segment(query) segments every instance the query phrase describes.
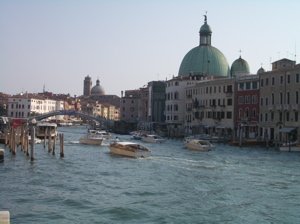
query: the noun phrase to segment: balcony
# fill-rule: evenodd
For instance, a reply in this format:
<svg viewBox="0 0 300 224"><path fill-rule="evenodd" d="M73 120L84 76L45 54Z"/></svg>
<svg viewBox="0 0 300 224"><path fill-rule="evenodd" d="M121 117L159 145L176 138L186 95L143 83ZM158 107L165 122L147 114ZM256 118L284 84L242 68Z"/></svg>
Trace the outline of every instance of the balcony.
<svg viewBox="0 0 300 224"><path fill-rule="evenodd" d="M291 105L291 109L296 111L300 109L300 105Z"/></svg>

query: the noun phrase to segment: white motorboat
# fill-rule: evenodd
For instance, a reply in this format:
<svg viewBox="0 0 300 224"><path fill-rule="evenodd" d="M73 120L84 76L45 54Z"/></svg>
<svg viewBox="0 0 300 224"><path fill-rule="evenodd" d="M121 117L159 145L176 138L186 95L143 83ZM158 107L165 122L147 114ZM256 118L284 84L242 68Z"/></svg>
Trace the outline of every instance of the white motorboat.
<svg viewBox="0 0 300 224"><path fill-rule="evenodd" d="M186 147L191 150L204 151L209 151L216 147L213 144L206 140L198 139L192 139L188 141L185 144Z"/></svg>
<svg viewBox="0 0 300 224"><path fill-rule="evenodd" d="M112 143L111 143L109 147L112 154L130 157L137 158L144 158L150 156L151 153L149 149L137 143L129 142L123 142L117 141Z"/></svg>
<svg viewBox="0 0 300 224"><path fill-rule="evenodd" d="M53 123L41 122L42 123L37 123L36 128L36 137L39 138L44 139L44 138L49 136L49 132L51 137L51 138L55 138L57 135L57 124Z"/></svg>
<svg viewBox="0 0 300 224"><path fill-rule="evenodd" d="M103 140L103 136L92 131L89 131L88 134L80 138L79 141L81 144L96 145L101 145Z"/></svg>
<svg viewBox="0 0 300 224"><path fill-rule="evenodd" d="M141 140L148 143L161 143L165 141L165 139L157 135L151 134L143 136Z"/></svg>
<svg viewBox="0 0 300 224"><path fill-rule="evenodd" d="M87 132L91 135L93 135L98 136L102 138L103 139L107 139L111 138L111 134L108 132L104 130L96 130L92 129Z"/></svg>

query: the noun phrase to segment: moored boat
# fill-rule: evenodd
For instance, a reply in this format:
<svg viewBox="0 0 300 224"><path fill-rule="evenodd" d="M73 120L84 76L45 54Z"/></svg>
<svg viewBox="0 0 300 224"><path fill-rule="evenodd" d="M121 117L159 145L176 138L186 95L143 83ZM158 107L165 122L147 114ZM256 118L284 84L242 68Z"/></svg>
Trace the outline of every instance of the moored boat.
<svg viewBox="0 0 300 224"><path fill-rule="evenodd" d="M206 140L198 139L192 139L188 141L185 144L186 147L191 150L204 151L209 151L216 147L213 144Z"/></svg>
<svg viewBox="0 0 300 224"><path fill-rule="evenodd" d="M151 153L149 149L142 145L137 143L131 142L123 142L118 141L114 142L109 145L110 151L112 154L124 156L128 157L139 158L144 158L150 156Z"/></svg>
<svg viewBox="0 0 300 224"><path fill-rule="evenodd" d="M53 123L43 122L39 123L37 123L36 128L36 137L39 138L43 139L43 138L51 136L51 138L55 138L57 135L57 124Z"/></svg>

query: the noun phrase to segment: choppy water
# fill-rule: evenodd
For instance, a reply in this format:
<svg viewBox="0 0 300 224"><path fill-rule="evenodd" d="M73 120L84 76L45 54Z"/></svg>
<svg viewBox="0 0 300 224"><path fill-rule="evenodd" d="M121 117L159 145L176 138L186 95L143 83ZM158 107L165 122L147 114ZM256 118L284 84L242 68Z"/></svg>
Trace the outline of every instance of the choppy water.
<svg viewBox="0 0 300 224"><path fill-rule="evenodd" d="M133 159L114 156L110 155L107 145L99 147L91 146L85 146L78 144L78 139L87 130L71 128L59 129L65 133L65 158L60 160L58 152L55 157L47 153L47 149L43 149L41 145L37 146L35 152L35 160L32 164L22 152L18 151L14 158L6 148L4 163L0 163L0 210L10 210L11 223L169 223L300 223L300 153L282 153L271 150L256 148L241 148L224 145L218 145L214 151L208 152L195 152L185 149L181 141L169 140L163 144L147 144L152 152L152 157L145 159ZM129 136L120 136L121 139L129 139Z"/></svg>

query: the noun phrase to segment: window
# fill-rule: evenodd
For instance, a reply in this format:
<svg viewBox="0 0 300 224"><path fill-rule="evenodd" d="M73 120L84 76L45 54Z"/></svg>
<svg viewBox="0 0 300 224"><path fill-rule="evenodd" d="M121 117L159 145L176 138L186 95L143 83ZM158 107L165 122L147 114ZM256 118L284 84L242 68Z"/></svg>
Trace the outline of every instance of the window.
<svg viewBox="0 0 300 224"><path fill-rule="evenodd" d="M270 79L266 78L266 80L265 85L268 86L268 80Z"/></svg>
<svg viewBox="0 0 300 224"><path fill-rule="evenodd" d="M239 118L241 119L243 115L243 110L241 109L239 109Z"/></svg>
<svg viewBox="0 0 300 224"><path fill-rule="evenodd" d="M290 83L290 75L288 75L287 78L287 83Z"/></svg>
<svg viewBox="0 0 300 224"><path fill-rule="evenodd" d="M244 96L239 96L238 101L239 104L244 104Z"/></svg>
<svg viewBox="0 0 300 224"><path fill-rule="evenodd" d="M255 81L256 82L252 82L252 89L257 89L257 82Z"/></svg>
<svg viewBox="0 0 300 224"><path fill-rule="evenodd" d="M283 76L280 76L280 84L283 84Z"/></svg>
<svg viewBox="0 0 300 224"><path fill-rule="evenodd" d="M252 95L252 104L257 104L257 96L256 95Z"/></svg>
<svg viewBox="0 0 300 224"><path fill-rule="evenodd" d="M260 86L263 87L264 85L264 81L265 80L261 79L261 83Z"/></svg>
<svg viewBox="0 0 300 224"><path fill-rule="evenodd" d="M251 82L246 82L246 90L250 90L251 88Z"/></svg>
<svg viewBox="0 0 300 224"><path fill-rule="evenodd" d="M295 103L298 104L299 102L299 95L298 91L296 91L295 98Z"/></svg>
<svg viewBox="0 0 300 224"><path fill-rule="evenodd" d="M265 113L265 122L269 121L268 120L268 113Z"/></svg>
<svg viewBox="0 0 300 224"><path fill-rule="evenodd" d="M256 109L254 107L252 110L252 117L255 118L256 116Z"/></svg>
<svg viewBox="0 0 300 224"><path fill-rule="evenodd" d="M299 83L299 78L300 80L299 74L296 74L296 83Z"/></svg>
<svg viewBox="0 0 300 224"><path fill-rule="evenodd" d="M282 122L282 112L279 112L279 121Z"/></svg>
<svg viewBox="0 0 300 224"><path fill-rule="evenodd" d="M288 110L286 113L286 121L289 121L290 120L290 116L288 115L290 115Z"/></svg>
<svg viewBox="0 0 300 224"><path fill-rule="evenodd" d="M250 99L251 99L249 95L245 96L245 104L250 104L251 103Z"/></svg>
<svg viewBox="0 0 300 224"><path fill-rule="evenodd" d="M272 93L271 96L271 104L274 105L274 93Z"/></svg>
<svg viewBox="0 0 300 224"><path fill-rule="evenodd" d="M280 104L283 104L283 94L284 93L280 92Z"/></svg>
<svg viewBox="0 0 300 224"><path fill-rule="evenodd" d="M242 90L244 89L244 83L239 83L239 89Z"/></svg>
<svg viewBox="0 0 300 224"><path fill-rule="evenodd" d="M265 105L268 106L268 97L266 97L265 100Z"/></svg>
<svg viewBox="0 0 300 224"><path fill-rule="evenodd" d="M271 121L274 121L274 112L272 110L271 115Z"/></svg>
<svg viewBox="0 0 300 224"><path fill-rule="evenodd" d="M272 77L272 84L274 87L275 83L275 77Z"/></svg>
<svg viewBox="0 0 300 224"><path fill-rule="evenodd" d="M298 122L298 111L296 111L295 110L294 115L295 122Z"/></svg>
<svg viewBox="0 0 300 224"><path fill-rule="evenodd" d="M291 93L287 92L287 104L290 104L290 94Z"/></svg>
<svg viewBox="0 0 300 224"><path fill-rule="evenodd" d="M227 119L231 119L232 117L232 112L230 111L229 110L226 114Z"/></svg>
<svg viewBox="0 0 300 224"><path fill-rule="evenodd" d="M227 93L232 93L232 85L228 85L227 88Z"/></svg>
<svg viewBox="0 0 300 224"><path fill-rule="evenodd" d="M245 113L245 117L248 118L249 118L249 108L246 108Z"/></svg>
<svg viewBox="0 0 300 224"><path fill-rule="evenodd" d="M227 105L230 106L232 105L232 99L230 98L228 99L227 100Z"/></svg>

